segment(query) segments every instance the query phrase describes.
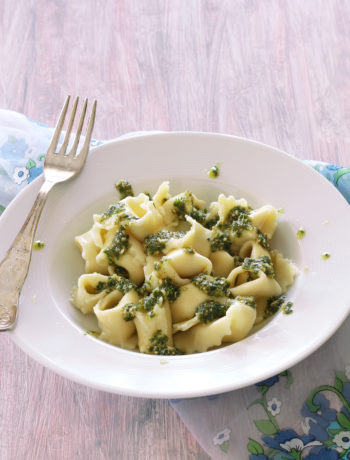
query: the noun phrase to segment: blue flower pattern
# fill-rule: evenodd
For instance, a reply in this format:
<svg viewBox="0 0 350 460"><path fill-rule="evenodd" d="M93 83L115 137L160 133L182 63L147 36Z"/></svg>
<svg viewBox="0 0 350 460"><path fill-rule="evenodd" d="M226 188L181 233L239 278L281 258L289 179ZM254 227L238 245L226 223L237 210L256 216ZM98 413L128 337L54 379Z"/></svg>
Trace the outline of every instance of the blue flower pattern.
<svg viewBox="0 0 350 460"><path fill-rule="evenodd" d="M301 434L292 429L281 429L276 419L269 414L266 408L266 396L271 387L280 381L279 375L255 385L262 397L254 401L248 408L257 404L261 405L265 411L267 420L255 421L256 428L265 436L261 436L261 441L250 439L247 446L250 460L281 460L294 459L321 460L350 459L350 382L346 374L342 372L335 372L334 385L320 385L314 389L301 408L302 424L305 432ZM342 404L339 410L332 408L328 398L331 393ZM289 378L290 386L292 382L291 372L279 374Z"/></svg>
<svg viewBox="0 0 350 460"><path fill-rule="evenodd" d="M54 129L42 123L31 120L23 115L8 111L1 110L0 115L0 216L6 207L19 191L42 174L46 151L52 136L53 130ZM93 147L102 144L102 141L92 140L90 145ZM8 118L13 121L8 125Z"/></svg>

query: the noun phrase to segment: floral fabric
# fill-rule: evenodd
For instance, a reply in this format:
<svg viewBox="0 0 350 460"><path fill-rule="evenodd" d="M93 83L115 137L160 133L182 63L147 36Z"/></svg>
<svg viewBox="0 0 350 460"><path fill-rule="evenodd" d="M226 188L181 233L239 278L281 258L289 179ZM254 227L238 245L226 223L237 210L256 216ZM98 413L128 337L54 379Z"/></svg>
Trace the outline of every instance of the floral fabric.
<svg viewBox="0 0 350 460"><path fill-rule="evenodd" d="M215 460L225 459L276 460L298 459L317 460L350 459L350 318L348 318L338 331L327 343L311 356L291 369L255 385L229 393L185 400L170 400L171 404L208 454ZM23 115L15 112L0 110L0 215L19 191L42 173L45 154L53 132L52 128L29 119ZM350 204L350 169L325 163L305 160L308 164L334 184ZM91 145L99 145L102 141L93 141ZM130 136L139 134L131 132Z"/></svg>

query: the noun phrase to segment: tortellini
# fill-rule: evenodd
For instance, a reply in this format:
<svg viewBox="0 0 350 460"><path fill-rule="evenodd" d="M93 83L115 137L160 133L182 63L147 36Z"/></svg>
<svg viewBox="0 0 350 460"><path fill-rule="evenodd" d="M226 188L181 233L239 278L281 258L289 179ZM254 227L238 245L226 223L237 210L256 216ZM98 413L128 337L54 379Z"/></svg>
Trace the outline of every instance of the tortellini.
<svg viewBox="0 0 350 460"><path fill-rule="evenodd" d="M202 352L244 339L251 332L253 327L285 306L285 292L293 283L299 271L295 264L275 249L270 249L270 241L276 229L278 214L275 208L269 204L253 210L244 198L238 199L222 194L208 206L191 192L186 191L174 196L170 194L169 182L163 182L152 198L147 192L134 196L131 185L121 180L123 187L116 188L127 192L103 213L94 215L92 229L74 238L85 264L85 273L81 275L72 292L72 304L84 314L96 315L99 331L95 333L100 339L118 347L150 354L171 355Z"/></svg>

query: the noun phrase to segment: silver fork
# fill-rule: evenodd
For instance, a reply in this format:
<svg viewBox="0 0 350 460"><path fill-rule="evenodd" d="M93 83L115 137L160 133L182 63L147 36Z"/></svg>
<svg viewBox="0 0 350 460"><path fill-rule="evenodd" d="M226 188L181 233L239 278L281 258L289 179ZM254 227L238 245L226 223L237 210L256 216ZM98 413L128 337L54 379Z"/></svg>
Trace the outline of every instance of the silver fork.
<svg viewBox="0 0 350 460"><path fill-rule="evenodd" d="M20 293L28 272L30 262L35 231L49 192L55 184L69 180L76 176L83 168L89 150L96 112L96 100L94 101L88 123L84 142L80 152L76 154L82 131L87 108L87 98L84 102L72 148L66 153L78 105L78 97L72 107L64 140L58 152L56 152L57 147L69 106L70 96L68 96L64 104L45 158L44 169L44 181L26 220L5 257L0 264L0 331L10 330L15 324L17 316Z"/></svg>

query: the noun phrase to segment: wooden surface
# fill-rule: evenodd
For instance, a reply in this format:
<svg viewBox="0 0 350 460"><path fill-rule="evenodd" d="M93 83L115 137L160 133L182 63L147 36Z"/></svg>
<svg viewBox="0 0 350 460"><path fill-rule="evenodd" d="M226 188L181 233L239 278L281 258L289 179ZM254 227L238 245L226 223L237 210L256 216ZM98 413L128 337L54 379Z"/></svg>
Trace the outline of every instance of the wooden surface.
<svg viewBox="0 0 350 460"><path fill-rule="evenodd" d="M345 0L104 0L64 1L0 0L0 107L22 112L32 118L52 125L67 93L98 99L98 113L94 138L109 139L133 130L185 130L216 131L252 138L281 148L299 157L322 160L350 167L350 3ZM0 335L0 459L118 459L183 460L208 458L166 401L138 399L107 394L75 384L41 367L11 343L5 333Z"/></svg>

